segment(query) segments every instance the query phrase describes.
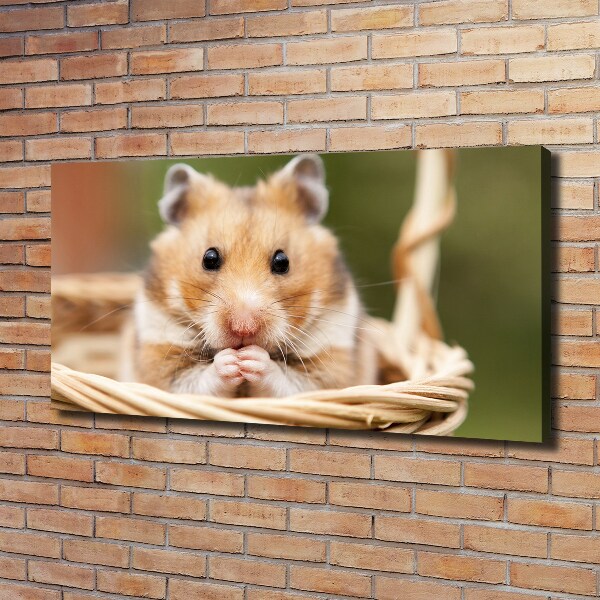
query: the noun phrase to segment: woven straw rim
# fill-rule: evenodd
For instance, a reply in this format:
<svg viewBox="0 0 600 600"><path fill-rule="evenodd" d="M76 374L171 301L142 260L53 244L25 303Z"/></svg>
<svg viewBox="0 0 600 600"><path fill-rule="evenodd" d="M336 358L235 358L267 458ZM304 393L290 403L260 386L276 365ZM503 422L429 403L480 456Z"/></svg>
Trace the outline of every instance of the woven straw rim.
<svg viewBox="0 0 600 600"><path fill-rule="evenodd" d="M58 363L52 363L51 396L55 408L118 414L350 429L433 435L449 435L465 420L468 410L467 400L473 384L469 376L474 368L465 351L459 346L451 347L441 340L441 331L430 289L437 263L438 236L451 221L454 213L453 153L432 150L419 152L418 170L428 178L418 180L413 208L405 220L393 253L395 275L399 281L396 311L392 322L372 318L369 334L378 349L382 364L409 375L407 380L381 385L365 385L332 390L318 390L281 398L222 398L200 395L170 393L144 384L118 382L108 377L74 370ZM53 338L88 327L92 316L119 313L132 302L140 282L138 275L98 274L61 276L52 279ZM105 330L118 325L119 320L107 319L98 329Z"/></svg>

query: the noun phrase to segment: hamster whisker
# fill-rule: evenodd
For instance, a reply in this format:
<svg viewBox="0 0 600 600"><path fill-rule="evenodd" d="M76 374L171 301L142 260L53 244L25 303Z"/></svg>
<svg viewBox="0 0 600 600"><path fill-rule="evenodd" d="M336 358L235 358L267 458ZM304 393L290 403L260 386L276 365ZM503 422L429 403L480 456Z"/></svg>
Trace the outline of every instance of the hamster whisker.
<svg viewBox="0 0 600 600"><path fill-rule="evenodd" d="M355 287L358 289L368 288L375 287L400 283L409 279L408 277L404 277L404 278L395 279L387 281L367 284L356 285Z"/></svg>
<svg viewBox="0 0 600 600"><path fill-rule="evenodd" d="M311 292L294 295L283 298L276 300L269 305L269 306L276 303L280 303L285 301L308 295L311 295L315 292Z"/></svg>
<svg viewBox="0 0 600 600"><path fill-rule="evenodd" d="M284 343L287 347L288 343L290 345L293 351L293 352L300 361L305 371L307 377L309 377L310 376L305 364L296 347L290 339L286 336Z"/></svg>
<svg viewBox="0 0 600 600"><path fill-rule="evenodd" d="M226 305L227 303L222 297L216 294L198 286L190 282L185 281L181 280L182 283L189 285L205 293L214 297L222 302Z"/></svg>
<svg viewBox="0 0 600 600"><path fill-rule="evenodd" d="M367 319L363 317L358 316L354 314L330 308L326 308L325 310L338 313L355 318L363 322L377 330L382 333L386 333L382 329L375 327L372 322ZM323 310L323 307L315 306L290 305L286 308L297 308L309 310Z"/></svg>

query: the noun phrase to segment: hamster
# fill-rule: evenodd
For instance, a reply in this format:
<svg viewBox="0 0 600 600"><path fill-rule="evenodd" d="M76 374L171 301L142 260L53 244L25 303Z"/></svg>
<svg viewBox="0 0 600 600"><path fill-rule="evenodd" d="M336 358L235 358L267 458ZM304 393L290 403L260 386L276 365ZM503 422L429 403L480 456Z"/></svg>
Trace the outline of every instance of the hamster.
<svg viewBox="0 0 600 600"><path fill-rule="evenodd" d="M133 379L168 391L225 397L283 397L306 391L375 383L376 361L373 349L362 333L364 312L354 282L344 262L336 237L320 223L329 206L323 162L318 155L298 155L281 170L251 187L231 187L182 163L172 166L165 176L164 195L157 205L167 227L151 242L151 256L144 277L144 283L133 308Z"/></svg>

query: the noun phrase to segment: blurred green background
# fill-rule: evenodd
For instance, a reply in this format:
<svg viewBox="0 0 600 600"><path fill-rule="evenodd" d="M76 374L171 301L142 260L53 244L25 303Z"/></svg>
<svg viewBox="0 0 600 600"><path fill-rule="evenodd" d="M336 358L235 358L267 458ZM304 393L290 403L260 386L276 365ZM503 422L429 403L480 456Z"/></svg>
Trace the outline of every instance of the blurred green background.
<svg viewBox="0 0 600 600"><path fill-rule="evenodd" d="M507 148L464 149L458 150L457 185L458 208L456 220L442 236L442 259L437 294L439 312L447 341L462 344L475 364L475 390L470 399L469 416L455 436L526 441L543 441L542 395L542 296L541 149L537 147ZM412 151L324 154L331 205L325 222L340 238L343 250L359 287L370 314L390 318L395 297L393 285L371 285L391 280L390 255L401 222L411 205L415 180L416 152ZM141 268L148 254L147 242L162 228L156 206L162 190L164 174L171 164L182 161L164 160L93 164L104 171L99 178L105 185L99 187L104 209L113 223L110 253L89 269L79 265L76 270L128 270ZM290 156L242 156L236 157L193 159L183 161L232 185L248 185L286 164ZM62 252L55 253L55 243L60 247L61 230L67 229L61 195L55 194L53 170L53 272L74 271L74 266L60 265ZM63 179L75 178L82 163L63 165L70 175L61 172ZM80 231L81 238L98 240L98 235ZM99 247L91 242L89 252L99 253ZM85 229L83 212L77 222ZM79 210L85 211L85 203L79 202Z"/></svg>

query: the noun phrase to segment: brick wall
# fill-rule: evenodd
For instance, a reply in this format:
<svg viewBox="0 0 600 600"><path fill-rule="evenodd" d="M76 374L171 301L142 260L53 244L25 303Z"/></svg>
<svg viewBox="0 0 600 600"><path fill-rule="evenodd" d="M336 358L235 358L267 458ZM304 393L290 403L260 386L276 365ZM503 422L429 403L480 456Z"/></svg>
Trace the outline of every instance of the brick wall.
<svg viewBox="0 0 600 600"><path fill-rule="evenodd" d="M414 600L562 600L598 596L600 570L600 391L600 278L598 270L600 154L599 0L453 0L410 2L291 0L183 0L52 1L0 0L0 236L0 512L0 598L15 600L79 600L136 597L176 600L301 600L345 597ZM98 160L127 157L342 150L542 143L554 151L554 357L554 443L544 447L262 427L56 413L48 407L50 159Z"/></svg>

